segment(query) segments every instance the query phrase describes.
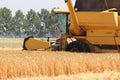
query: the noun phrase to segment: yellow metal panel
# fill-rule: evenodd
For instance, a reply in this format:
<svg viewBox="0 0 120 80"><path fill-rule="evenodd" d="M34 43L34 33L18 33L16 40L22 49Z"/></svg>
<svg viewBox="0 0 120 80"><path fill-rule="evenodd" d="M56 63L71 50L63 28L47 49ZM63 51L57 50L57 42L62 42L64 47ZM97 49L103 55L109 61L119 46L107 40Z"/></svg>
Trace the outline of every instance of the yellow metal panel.
<svg viewBox="0 0 120 80"><path fill-rule="evenodd" d="M68 35L66 34L61 34L60 43L60 50L65 50L67 42Z"/></svg>
<svg viewBox="0 0 120 80"><path fill-rule="evenodd" d="M103 37L102 36L106 37L105 36L109 37L112 36L110 37L115 36L116 31L114 30L115 31L111 30L88 30L87 32L87 36L97 36L95 37L99 36Z"/></svg>
<svg viewBox="0 0 120 80"><path fill-rule="evenodd" d="M97 30L101 29L103 30L104 29L111 30L115 29L113 30L118 29L118 13L116 12L77 12L76 15L77 13L77 17L79 21L79 25L81 25L86 29L88 30L93 29L99 29Z"/></svg>
<svg viewBox="0 0 120 80"><path fill-rule="evenodd" d="M120 16L118 16L118 20L119 24L118 22L119 27L118 30L119 28L118 32L118 36L120 36Z"/></svg>
<svg viewBox="0 0 120 80"><path fill-rule="evenodd" d="M120 37L116 37L115 40L116 40L116 44L119 45L120 45Z"/></svg>
<svg viewBox="0 0 120 80"><path fill-rule="evenodd" d="M87 41L93 45L116 45L116 41L114 40L117 38L113 37L94 37L90 36L92 37L86 37L78 36L74 36L72 37L78 40L79 40L83 39L82 40L86 39ZM120 41L120 38L119 39ZM120 44L120 43L119 42L119 44Z"/></svg>
<svg viewBox="0 0 120 80"><path fill-rule="evenodd" d="M51 43L40 40L32 38L30 38L26 41L25 45L28 50L35 50L39 49L42 50L49 49L50 45L50 44Z"/></svg>
<svg viewBox="0 0 120 80"><path fill-rule="evenodd" d="M52 10L56 13L69 13L69 10L65 9L54 9Z"/></svg>
<svg viewBox="0 0 120 80"><path fill-rule="evenodd" d="M73 34L80 35L82 33L80 32L79 22L78 22L78 18L77 18L78 16L76 14L74 10L74 7L73 8L72 1L71 0L67 0L67 5L70 13L71 20L74 25L74 26L70 26L70 28L72 28L72 31L71 31ZM73 28L72 27L73 27Z"/></svg>
<svg viewBox="0 0 120 80"><path fill-rule="evenodd" d="M95 44L102 45L115 45L116 44L115 41L114 37L86 37L87 40L91 43L95 45Z"/></svg>
<svg viewBox="0 0 120 80"><path fill-rule="evenodd" d="M118 30L117 33L118 37L120 37L120 30Z"/></svg>
<svg viewBox="0 0 120 80"><path fill-rule="evenodd" d="M119 12L115 12L113 13L114 15L114 19L112 20L115 20L116 27L118 28L119 26L119 21L118 16L119 18L118 13Z"/></svg>
<svg viewBox="0 0 120 80"><path fill-rule="evenodd" d="M120 16L118 16L118 20L119 28L120 30Z"/></svg>

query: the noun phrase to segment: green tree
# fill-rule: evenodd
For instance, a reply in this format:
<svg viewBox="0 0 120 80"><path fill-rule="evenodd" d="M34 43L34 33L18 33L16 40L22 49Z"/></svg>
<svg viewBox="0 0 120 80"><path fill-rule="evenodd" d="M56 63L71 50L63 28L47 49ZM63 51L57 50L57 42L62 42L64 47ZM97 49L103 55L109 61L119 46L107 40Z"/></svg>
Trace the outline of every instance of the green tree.
<svg viewBox="0 0 120 80"><path fill-rule="evenodd" d="M5 7L3 8L1 8L0 11L0 30L2 31L0 31L3 36L8 36L8 35L10 32L10 30L9 30L11 26L10 25L12 17L11 10Z"/></svg>
<svg viewBox="0 0 120 80"><path fill-rule="evenodd" d="M50 12L46 9L41 9L41 13L40 11L39 16L41 19L42 24L41 22L42 29L41 34L44 34L41 36L46 36L44 35L50 32L50 25L49 21L50 17ZM45 25L42 25L43 24Z"/></svg>
<svg viewBox="0 0 120 80"><path fill-rule="evenodd" d="M54 13L55 12L51 11L49 20L48 21L50 28L49 26L49 30L51 35L55 36L55 27L57 23L57 16L53 15Z"/></svg>
<svg viewBox="0 0 120 80"><path fill-rule="evenodd" d="M16 36L17 36L21 37L25 31L24 27L25 23L24 25L25 20L24 15L21 11L22 10L18 10L17 12L16 10L16 13L12 20L14 20L12 22L14 25L13 24L14 28L12 28L16 31L14 32Z"/></svg>
<svg viewBox="0 0 120 80"><path fill-rule="evenodd" d="M1 36L3 31L2 30L2 18L1 20L2 16L2 9L0 7L0 34Z"/></svg>
<svg viewBox="0 0 120 80"><path fill-rule="evenodd" d="M10 34L12 35L9 36L13 37L11 36L15 37L16 36L15 33L15 29L16 25L15 21L16 21L14 17L12 17L11 24L10 23L11 26L9 30L10 30Z"/></svg>
<svg viewBox="0 0 120 80"><path fill-rule="evenodd" d="M30 12L29 10L26 16L27 23L26 28L26 32L28 36L32 35L36 36L40 36L38 34L40 33L41 27L41 21L38 14L33 10L31 8Z"/></svg>

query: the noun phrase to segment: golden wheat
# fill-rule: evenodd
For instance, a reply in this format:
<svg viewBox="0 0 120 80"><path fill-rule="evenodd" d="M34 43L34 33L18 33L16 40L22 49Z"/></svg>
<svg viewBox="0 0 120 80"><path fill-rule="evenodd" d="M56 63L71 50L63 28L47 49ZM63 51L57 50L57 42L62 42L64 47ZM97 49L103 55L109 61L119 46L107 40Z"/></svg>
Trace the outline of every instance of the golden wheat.
<svg viewBox="0 0 120 80"><path fill-rule="evenodd" d="M66 75L52 76L48 76L50 77L46 76L34 77L30 77L18 78L6 79L9 80L120 80L120 72L110 71L105 71L101 73L94 73L90 72L86 73L81 73L73 75Z"/></svg>
<svg viewBox="0 0 120 80"><path fill-rule="evenodd" d="M103 54L85 53L75 53L63 52L59 52L35 51L30 51L12 50L0 50L0 79L4 79L20 77L24 77L49 76L69 75L72 75L82 73L86 73L90 72L95 73L101 73L105 71L111 71L120 72L120 54L115 53Z"/></svg>

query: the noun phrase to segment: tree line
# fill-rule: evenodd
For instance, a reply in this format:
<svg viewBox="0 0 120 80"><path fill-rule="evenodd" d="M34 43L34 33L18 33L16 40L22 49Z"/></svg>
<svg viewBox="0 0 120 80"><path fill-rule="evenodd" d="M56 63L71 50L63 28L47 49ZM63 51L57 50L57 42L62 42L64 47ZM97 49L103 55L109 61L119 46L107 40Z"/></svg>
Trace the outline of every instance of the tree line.
<svg viewBox="0 0 120 80"><path fill-rule="evenodd" d="M4 8L0 8L0 37L25 37L30 36L41 37L50 36L54 36L55 32L54 30L55 30L56 17L55 16L51 16L52 12L51 10L51 12L46 9L41 9L40 12L36 12L32 9L29 10L25 16L21 10L18 10L16 11L14 16L12 16L11 10L5 7Z"/></svg>

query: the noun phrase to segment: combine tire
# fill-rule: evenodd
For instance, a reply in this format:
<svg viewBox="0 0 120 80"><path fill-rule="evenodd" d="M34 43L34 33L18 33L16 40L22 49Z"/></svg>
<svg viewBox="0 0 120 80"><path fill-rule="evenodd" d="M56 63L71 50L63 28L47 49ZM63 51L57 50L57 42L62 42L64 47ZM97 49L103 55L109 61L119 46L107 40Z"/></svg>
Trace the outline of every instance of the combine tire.
<svg viewBox="0 0 120 80"><path fill-rule="evenodd" d="M75 41L67 45L66 50L66 51L75 52L90 52L90 48L89 48L88 44L85 43L80 41Z"/></svg>

